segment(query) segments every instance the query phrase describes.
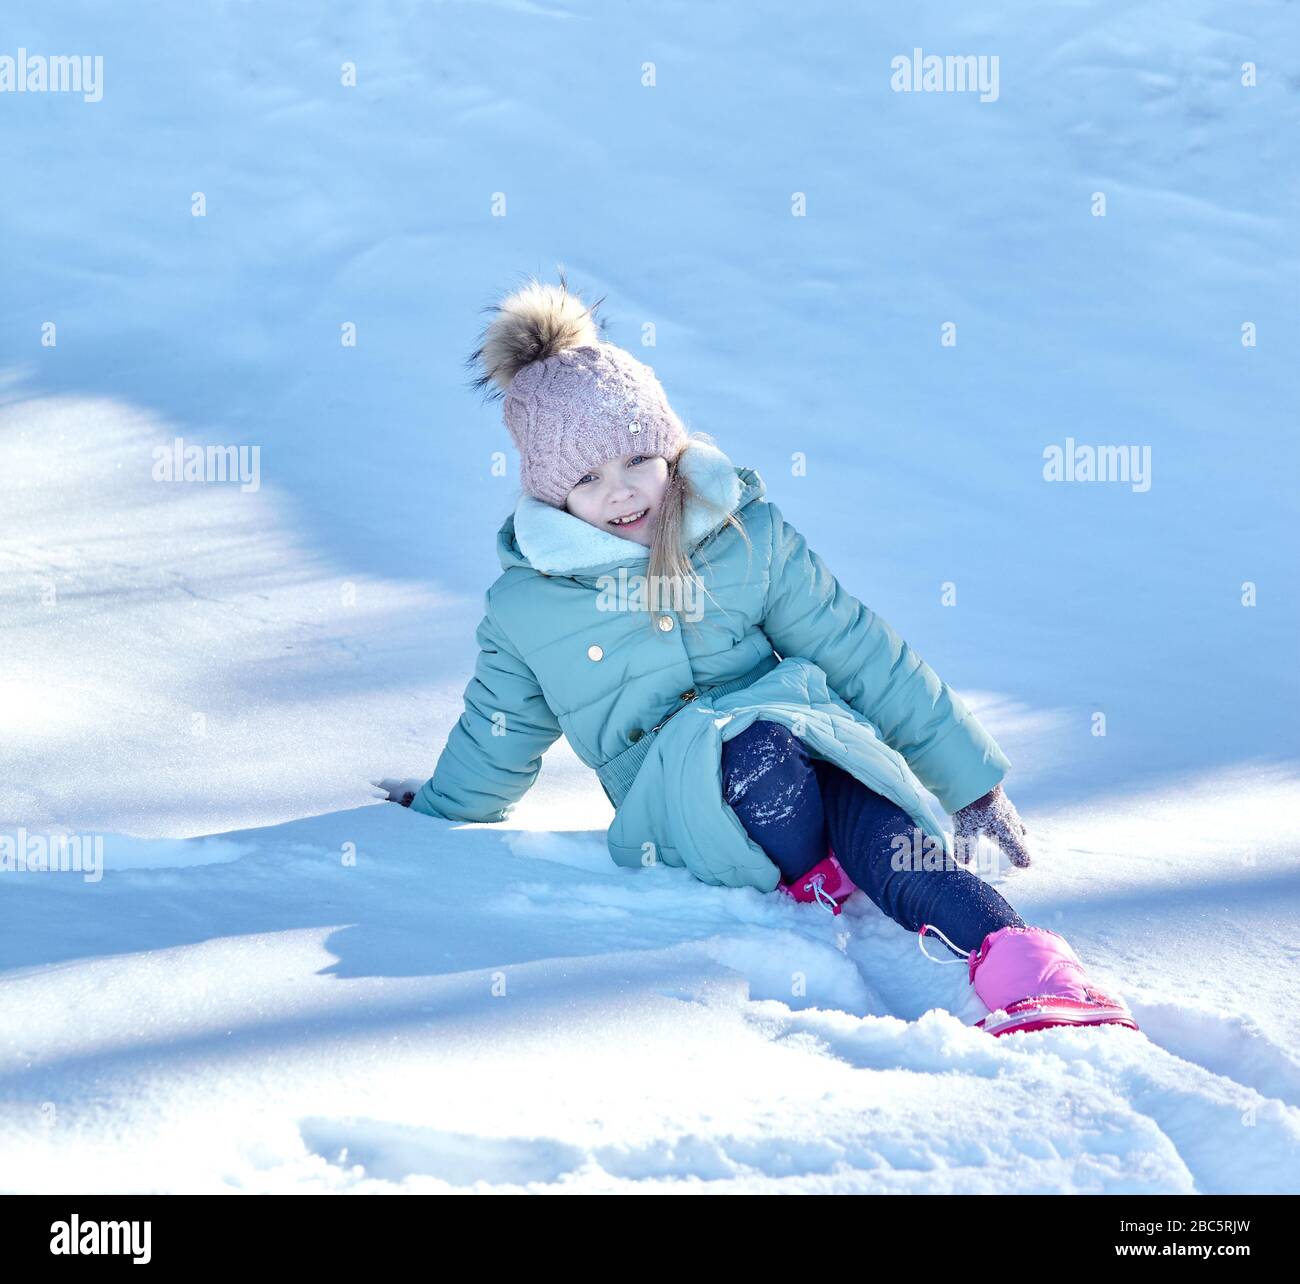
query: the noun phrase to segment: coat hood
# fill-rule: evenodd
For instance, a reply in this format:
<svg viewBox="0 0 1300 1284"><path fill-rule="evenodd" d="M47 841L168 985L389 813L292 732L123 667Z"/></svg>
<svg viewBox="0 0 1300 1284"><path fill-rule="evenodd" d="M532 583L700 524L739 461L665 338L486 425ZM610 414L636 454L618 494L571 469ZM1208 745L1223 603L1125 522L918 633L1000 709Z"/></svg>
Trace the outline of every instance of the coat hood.
<svg viewBox="0 0 1300 1284"><path fill-rule="evenodd" d="M563 510L525 493L498 532L498 553L503 570L522 565L547 574L595 573L649 559L647 547L600 529ZM703 440L691 439L683 450L678 464L698 491L730 514L765 494L764 482L754 470L736 466L723 451ZM684 543L688 553L723 524L725 517L696 502L687 505Z"/></svg>

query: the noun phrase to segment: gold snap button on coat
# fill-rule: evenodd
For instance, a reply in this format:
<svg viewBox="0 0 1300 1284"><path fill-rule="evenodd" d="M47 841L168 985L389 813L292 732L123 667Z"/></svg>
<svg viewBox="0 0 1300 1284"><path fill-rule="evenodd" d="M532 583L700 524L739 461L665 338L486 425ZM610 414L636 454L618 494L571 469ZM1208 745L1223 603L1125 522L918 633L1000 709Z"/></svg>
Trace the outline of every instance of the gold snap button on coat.
<svg viewBox="0 0 1300 1284"><path fill-rule="evenodd" d="M600 661L603 657L603 650L598 644L592 644L587 650L588 658L594 661Z"/></svg>
<svg viewBox="0 0 1300 1284"><path fill-rule="evenodd" d="M674 622L671 616L664 615L659 617L658 626L662 631L671 631L674 627Z"/></svg>

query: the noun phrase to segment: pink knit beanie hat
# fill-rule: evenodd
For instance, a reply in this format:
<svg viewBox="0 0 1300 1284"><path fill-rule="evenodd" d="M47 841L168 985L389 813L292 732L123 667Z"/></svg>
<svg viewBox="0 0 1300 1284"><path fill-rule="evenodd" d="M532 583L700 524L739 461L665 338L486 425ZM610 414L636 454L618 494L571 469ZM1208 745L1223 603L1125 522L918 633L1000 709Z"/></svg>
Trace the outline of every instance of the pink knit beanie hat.
<svg viewBox="0 0 1300 1284"><path fill-rule="evenodd" d="M603 340L594 310L602 300L588 308L570 292L562 274L559 287L531 280L499 304L470 363L481 363L482 372L472 385L504 399L503 419L521 456L521 483L526 493L561 509L570 491L587 472L610 459L638 453L675 460L689 438L652 369L621 348Z"/></svg>

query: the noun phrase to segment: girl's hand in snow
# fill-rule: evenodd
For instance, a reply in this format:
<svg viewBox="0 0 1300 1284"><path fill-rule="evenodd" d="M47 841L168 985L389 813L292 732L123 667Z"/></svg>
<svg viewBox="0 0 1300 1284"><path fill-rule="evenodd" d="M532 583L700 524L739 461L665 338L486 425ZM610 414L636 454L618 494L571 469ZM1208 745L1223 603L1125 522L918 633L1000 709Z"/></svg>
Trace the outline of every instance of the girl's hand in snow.
<svg viewBox="0 0 1300 1284"><path fill-rule="evenodd" d="M990 838L1017 867L1028 867L1032 862L1023 838L1027 831L1016 809L999 784L982 797L953 813L955 835L967 841L957 844L957 856L967 864L976 845L977 836L983 834Z"/></svg>
<svg viewBox="0 0 1300 1284"><path fill-rule="evenodd" d="M412 779L402 781L386 778L379 781L370 781L371 785L382 791L384 800L398 803L409 808L416 793L424 782Z"/></svg>

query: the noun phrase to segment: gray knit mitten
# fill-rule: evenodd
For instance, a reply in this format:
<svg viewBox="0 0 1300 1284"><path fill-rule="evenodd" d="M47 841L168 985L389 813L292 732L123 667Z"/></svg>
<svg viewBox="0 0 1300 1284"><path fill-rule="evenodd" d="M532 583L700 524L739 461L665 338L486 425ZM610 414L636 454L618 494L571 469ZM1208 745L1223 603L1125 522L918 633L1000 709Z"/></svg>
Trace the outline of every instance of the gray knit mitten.
<svg viewBox="0 0 1300 1284"><path fill-rule="evenodd" d="M384 801L396 802L403 806L409 807L415 795L422 786L423 782L413 778L405 781L388 778L379 780L370 782L375 788L381 791Z"/></svg>
<svg viewBox="0 0 1300 1284"><path fill-rule="evenodd" d="M1031 863L1031 858L1022 838L1028 831L1022 822L1016 809L999 784L980 798L953 813L955 835L967 841L958 845L958 857L966 864L975 848L977 835L984 834L997 844L1017 867L1028 867Z"/></svg>

